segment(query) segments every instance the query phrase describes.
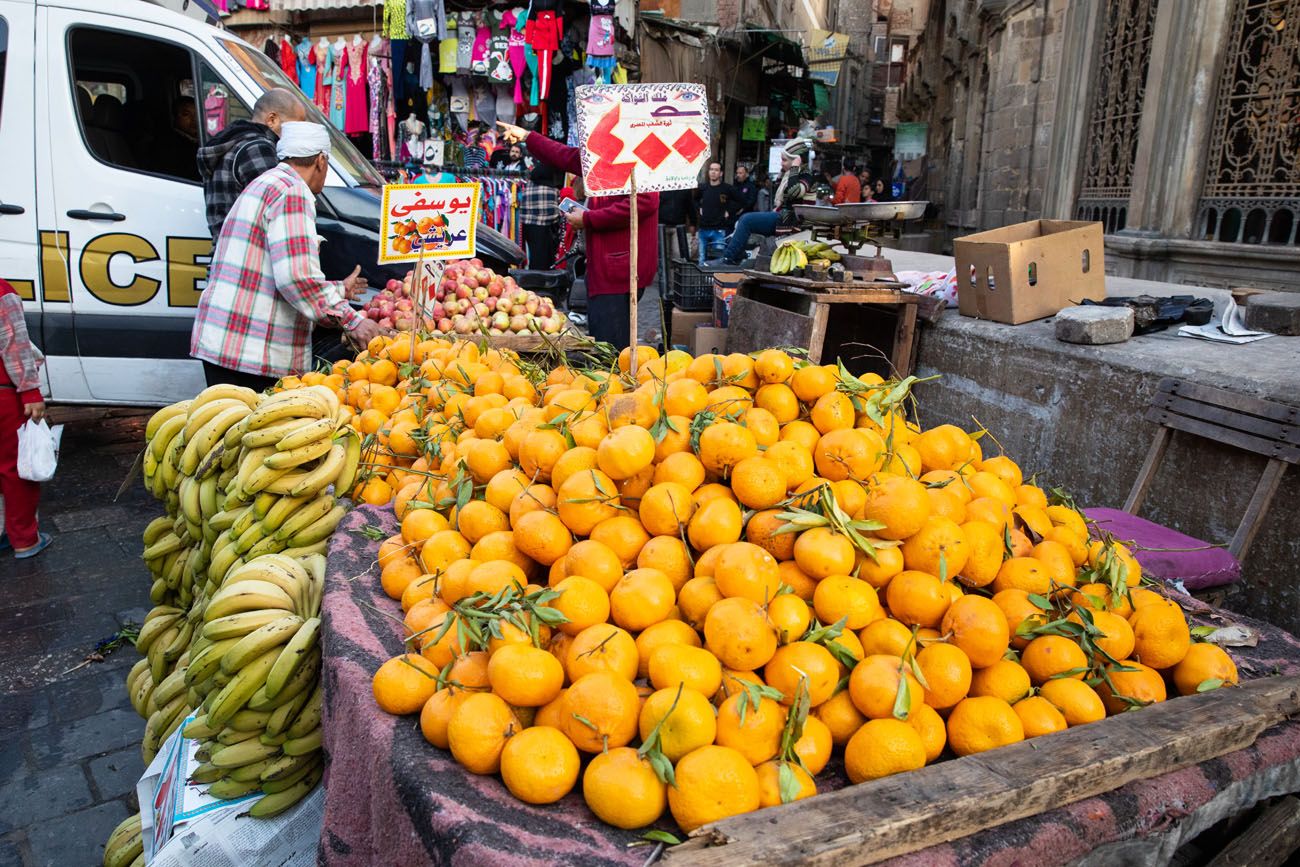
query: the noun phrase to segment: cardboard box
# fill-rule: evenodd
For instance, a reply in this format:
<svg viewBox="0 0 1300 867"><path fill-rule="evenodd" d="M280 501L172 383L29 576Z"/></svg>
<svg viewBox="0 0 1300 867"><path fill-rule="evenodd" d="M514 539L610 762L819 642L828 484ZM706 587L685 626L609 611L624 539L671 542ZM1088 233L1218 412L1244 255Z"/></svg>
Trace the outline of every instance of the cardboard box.
<svg viewBox="0 0 1300 867"><path fill-rule="evenodd" d="M673 346L692 347L694 331L697 325L712 325L713 315L712 311L689 312L673 309L671 316L671 342Z"/></svg>
<svg viewBox="0 0 1300 867"><path fill-rule="evenodd" d="M736 296L737 290L736 285L727 285L718 280L714 286L714 296L712 325L715 327L724 328L728 327L732 299Z"/></svg>
<svg viewBox="0 0 1300 867"><path fill-rule="evenodd" d="M1100 300L1106 298L1102 223L1097 222L1041 220L1017 224L956 239L954 243L960 314L1010 324L1018 324L1052 316L1064 307L1079 304L1083 299Z"/></svg>
<svg viewBox="0 0 1300 867"><path fill-rule="evenodd" d="M726 348L727 329L704 325L700 325L695 330L692 354L696 356L709 353L720 354L725 354Z"/></svg>

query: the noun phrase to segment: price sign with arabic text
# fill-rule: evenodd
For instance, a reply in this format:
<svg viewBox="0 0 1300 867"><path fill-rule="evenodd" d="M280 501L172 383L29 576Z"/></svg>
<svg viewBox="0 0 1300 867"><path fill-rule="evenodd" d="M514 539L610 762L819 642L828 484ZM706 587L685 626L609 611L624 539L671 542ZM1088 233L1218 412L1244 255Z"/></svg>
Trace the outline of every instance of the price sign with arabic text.
<svg viewBox="0 0 1300 867"><path fill-rule="evenodd" d="M703 84L657 83L620 85L587 85L576 88L577 121L582 151L584 186L589 196L629 194L634 173L637 192L694 189L710 155L710 126L708 101Z"/></svg>
<svg viewBox="0 0 1300 867"><path fill-rule="evenodd" d="M479 215L480 186L476 183L460 184L426 184L386 185L383 189L381 212L381 243L379 261L383 263L418 261L420 257L453 259L472 258L475 254L475 238Z"/></svg>

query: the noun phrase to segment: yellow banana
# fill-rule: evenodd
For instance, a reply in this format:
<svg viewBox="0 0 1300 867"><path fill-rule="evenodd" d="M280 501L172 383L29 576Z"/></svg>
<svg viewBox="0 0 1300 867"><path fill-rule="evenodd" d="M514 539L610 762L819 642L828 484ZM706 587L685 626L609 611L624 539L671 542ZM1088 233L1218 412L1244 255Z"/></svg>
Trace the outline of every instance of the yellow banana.
<svg viewBox="0 0 1300 867"><path fill-rule="evenodd" d="M319 419L313 418L302 418L294 416L277 421L256 430L248 430L243 433L240 442L245 448L254 448L273 447L284 437L289 435L302 428L311 426L318 423Z"/></svg>
<svg viewBox="0 0 1300 867"><path fill-rule="evenodd" d="M258 657L288 642L297 632L304 621L296 615L289 614L279 620L261 627L242 638L222 656L220 664L222 670L228 674L234 674Z"/></svg>
<svg viewBox="0 0 1300 867"><path fill-rule="evenodd" d="M205 404L222 399L234 399L242 401L251 409L256 407L261 398L259 394L251 389L242 386L227 384L218 384L209 387L200 392L192 402L191 409L197 409Z"/></svg>
<svg viewBox="0 0 1300 867"><path fill-rule="evenodd" d="M249 580L220 590L208 602L205 613L205 617L215 620L228 615L264 609L281 609L285 611L293 611L294 601L278 586L265 581Z"/></svg>
<svg viewBox="0 0 1300 867"><path fill-rule="evenodd" d="M318 497L299 509L280 526L274 533L274 537L283 541L290 539L320 519L328 515L335 506L336 501L333 495L327 493Z"/></svg>
<svg viewBox="0 0 1300 867"><path fill-rule="evenodd" d="M218 412L191 434L186 433L186 447L179 465L182 472L188 474L194 474L203 460L221 443L227 430L248 415L250 411L247 406L235 400L232 404Z"/></svg>
<svg viewBox="0 0 1300 867"><path fill-rule="evenodd" d="M276 444L276 449L282 452L291 451L329 437L334 433L336 422L334 416L306 423L281 438Z"/></svg>
<svg viewBox="0 0 1300 867"><path fill-rule="evenodd" d="M348 496L356 480L362 454L362 439L356 431L349 430L343 438L346 450L344 464L334 482L336 491L342 496Z"/></svg>
<svg viewBox="0 0 1300 867"><path fill-rule="evenodd" d="M247 419L247 427L249 431L256 431L274 422L289 418L305 418L318 419L328 417L333 418L335 413L319 394L306 389L300 389L287 393L288 397L279 400L269 399L260 404Z"/></svg>
<svg viewBox="0 0 1300 867"><path fill-rule="evenodd" d="M333 507L330 512L300 531L289 539L289 545L293 547L304 547L327 540L332 534L348 511L346 506L340 504Z"/></svg>
<svg viewBox="0 0 1300 867"><path fill-rule="evenodd" d="M249 815L259 818L267 818L277 815L294 806L313 791L323 776L323 763L318 762L306 766L306 772L282 788L277 787L275 791L268 791L267 784L262 784L263 791L267 793L249 808Z"/></svg>
<svg viewBox="0 0 1300 867"><path fill-rule="evenodd" d="M155 434L149 441L149 447L154 457L161 464L175 437L183 431L186 421L186 415L180 414L172 417L163 422Z"/></svg>
<svg viewBox="0 0 1300 867"><path fill-rule="evenodd" d="M173 418L187 414L192 401L188 400L183 400L160 409L152 415L146 425L145 434L145 442L151 442L158 433L164 423Z"/></svg>
<svg viewBox="0 0 1300 867"><path fill-rule="evenodd" d="M322 621L317 617L312 617L304 622L293 637L280 652L279 656L269 671L266 678L266 697L274 701L316 646Z"/></svg>
<svg viewBox="0 0 1300 867"><path fill-rule="evenodd" d="M332 441L328 438L323 438L294 449L283 451L279 451L263 460L264 467L275 470L289 470L328 454L332 446Z"/></svg>
<svg viewBox="0 0 1300 867"><path fill-rule="evenodd" d="M290 495L296 497L311 496L323 490L339 478L346 466L348 454L348 448L344 443L334 442L317 467L312 469L291 488ZM341 492L345 489L336 485L336 489Z"/></svg>
<svg viewBox="0 0 1300 867"><path fill-rule="evenodd" d="M267 653L240 669L220 691L208 713L208 723L212 726L224 727L231 717L246 705L255 692L263 686L268 673L281 652L278 648Z"/></svg>

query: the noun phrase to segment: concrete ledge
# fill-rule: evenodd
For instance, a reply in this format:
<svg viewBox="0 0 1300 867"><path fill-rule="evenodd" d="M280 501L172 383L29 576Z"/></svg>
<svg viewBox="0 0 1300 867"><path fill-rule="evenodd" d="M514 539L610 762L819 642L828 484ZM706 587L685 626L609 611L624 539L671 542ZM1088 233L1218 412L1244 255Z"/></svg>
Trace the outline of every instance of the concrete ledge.
<svg viewBox="0 0 1300 867"><path fill-rule="evenodd" d="M1176 329L1107 346L1072 345L1057 341L1052 318L1015 327L963 317L951 308L937 324L921 330L918 375L942 374L941 380L918 387L923 424L955 423L969 430L984 423L1027 475L1039 473L1039 482L1064 485L1086 506L1121 506L1131 486L1156 429L1142 418L1160 379L1169 376L1224 388L1300 407L1300 337L1275 337L1242 346L1220 345L1176 336ZM1177 433L1141 513L1189 535L1224 545L1230 540L1264 466L1264 458ZM1244 581L1229 600L1228 608L1266 619L1292 631L1300 629L1300 583L1295 581L1295 563L1300 560L1300 468L1290 467L1244 565ZM1228 291L1107 277L1110 295L1193 294L1214 299L1217 315L1230 297ZM896 270L949 270L951 257L887 250ZM998 446L985 439L986 453Z"/></svg>

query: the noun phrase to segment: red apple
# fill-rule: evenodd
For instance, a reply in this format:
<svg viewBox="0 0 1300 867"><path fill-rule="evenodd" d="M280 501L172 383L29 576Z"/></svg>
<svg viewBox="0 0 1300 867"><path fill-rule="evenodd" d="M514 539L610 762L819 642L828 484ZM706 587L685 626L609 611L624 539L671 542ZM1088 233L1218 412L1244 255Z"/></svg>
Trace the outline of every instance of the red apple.
<svg viewBox="0 0 1300 867"><path fill-rule="evenodd" d="M491 312L485 303L480 302L474 305L474 312L481 318L487 318L491 313Z"/></svg>
<svg viewBox="0 0 1300 867"><path fill-rule="evenodd" d="M456 297L462 300L470 298L472 293L472 288L461 283L456 290Z"/></svg>
<svg viewBox="0 0 1300 867"><path fill-rule="evenodd" d="M477 258L473 258L468 261L468 265L476 269L482 267L483 263L481 259Z"/></svg>
<svg viewBox="0 0 1300 867"><path fill-rule="evenodd" d="M378 326L385 328L393 328L393 322L389 317L385 317L378 320Z"/></svg>
<svg viewBox="0 0 1300 867"><path fill-rule="evenodd" d="M503 312L499 312L494 314L491 320L491 324L494 329L498 329L503 331L510 328L511 320L508 314Z"/></svg>
<svg viewBox="0 0 1300 867"><path fill-rule="evenodd" d="M526 301L524 305L526 312L531 315L536 314L540 307L540 301L535 295Z"/></svg>
<svg viewBox="0 0 1300 867"><path fill-rule="evenodd" d="M528 321L525 315L520 314L511 316L509 323L510 330L517 333L525 331L528 326Z"/></svg>
<svg viewBox="0 0 1300 867"><path fill-rule="evenodd" d="M523 305L527 300L529 293L523 290L517 289L511 293L510 298L513 305Z"/></svg>
<svg viewBox="0 0 1300 867"><path fill-rule="evenodd" d="M438 320L437 326L437 330L445 334L451 331L453 327L452 321L449 318L443 317Z"/></svg>
<svg viewBox="0 0 1300 867"><path fill-rule="evenodd" d="M435 303L430 310L430 317L435 320L439 320L445 317L445 309L441 303Z"/></svg>
<svg viewBox="0 0 1300 867"><path fill-rule="evenodd" d="M478 285L473 291L473 295L477 300L482 301L491 296L487 287L483 285Z"/></svg>
<svg viewBox="0 0 1300 867"><path fill-rule="evenodd" d="M527 312L523 304L514 304L509 309L509 313L513 316L524 316Z"/></svg>
<svg viewBox="0 0 1300 867"><path fill-rule="evenodd" d="M489 311L495 311L497 306L497 298L490 296L482 302L486 306Z"/></svg>

